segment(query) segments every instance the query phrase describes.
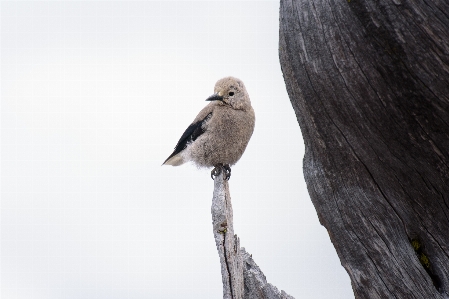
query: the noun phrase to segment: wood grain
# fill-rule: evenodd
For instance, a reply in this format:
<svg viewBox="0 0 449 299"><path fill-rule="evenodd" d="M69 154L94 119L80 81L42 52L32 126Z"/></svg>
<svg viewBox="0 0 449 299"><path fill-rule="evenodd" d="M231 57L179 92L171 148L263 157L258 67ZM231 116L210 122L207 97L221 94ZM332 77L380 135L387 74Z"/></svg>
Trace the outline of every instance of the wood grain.
<svg viewBox="0 0 449 299"><path fill-rule="evenodd" d="M240 247L240 239L234 234L233 221L233 214L228 180L223 180L223 172L214 178L214 190L211 211L214 237L220 259L223 288L223 299L295 299L283 291L279 291L276 287L266 281L266 277L254 261L251 256L245 249Z"/></svg>
<svg viewBox="0 0 449 299"><path fill-rule="evenodd" d="M313 0L281 0L279 55L287 90L305 141L304 174L310 195L321 222L327 229L341 261L350 276L355 298L449 298L449 66L449 1L421 1Z"/></svg>

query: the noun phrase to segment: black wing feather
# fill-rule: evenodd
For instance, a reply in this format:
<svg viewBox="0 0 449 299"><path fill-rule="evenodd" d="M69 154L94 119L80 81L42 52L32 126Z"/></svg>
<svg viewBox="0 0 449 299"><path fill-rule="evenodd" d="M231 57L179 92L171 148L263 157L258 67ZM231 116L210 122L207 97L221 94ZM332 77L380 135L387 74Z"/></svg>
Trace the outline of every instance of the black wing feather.
<svg viewBox="0 0 449 299"><path fill-rule="evenodd" d="M195 141L198 137L204 133L205 131L202 126L203 126L203 123L207 121L212 115L212 113L210 113L202 120L194 123L189 126L185 131L179 140L176 146L175 147L174 151L164 162L164 163L174 156L179 153L186 148L188 143Z"/></svg>

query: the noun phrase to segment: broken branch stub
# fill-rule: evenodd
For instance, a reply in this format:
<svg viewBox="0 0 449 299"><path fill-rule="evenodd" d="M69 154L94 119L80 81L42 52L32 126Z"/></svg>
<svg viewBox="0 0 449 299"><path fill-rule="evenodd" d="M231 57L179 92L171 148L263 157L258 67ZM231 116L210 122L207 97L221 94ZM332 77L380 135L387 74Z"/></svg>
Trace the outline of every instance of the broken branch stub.
<svg viewBox="0 0 449 299"><path fill-rule="evenodd" d="M233 214L228 181L223 180L223 172L214 179L214 190L211 209L213 224L213 231L216 244L220 259L223 288L223 299L295 299L283 291L279 291L276 287L268 283L264 274L253 260L251 255L246 252L244 248L240 248L240 239L234 234L233 223Z"/></svg>
<svg viewBox="0 0 449 299"><path fill-rule="evenodd" d="M228 181L223 180L223 172L214 179L214 190L211 210L213 222L213 231L216 244L220 259L223 287L223 299L243 299L243 274L242 259L239 250L239 241L233 230L233 216Z"/></svg>

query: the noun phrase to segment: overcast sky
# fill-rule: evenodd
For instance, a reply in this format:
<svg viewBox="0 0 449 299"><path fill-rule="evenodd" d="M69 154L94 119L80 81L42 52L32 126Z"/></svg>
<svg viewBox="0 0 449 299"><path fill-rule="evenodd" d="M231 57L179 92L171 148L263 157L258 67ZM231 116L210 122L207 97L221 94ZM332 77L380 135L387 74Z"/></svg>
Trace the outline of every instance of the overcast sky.
<svg viewBox="0 0 449 299"><path fill-rule="evenodd" d="M230 187L234 213L234 229L246 249L265 273L268 281L296 298L352 298L353 294L348 276L341 265L325 228L320 225L306 188L302 168L304 146L299 126L287 95L278 58L278 1L260 2L13 2L1 1L1 299L121 298L222 298L222 288L219 260L213 236L210 211L213 186L209 169L199 170L190 164L176 167L160 166L172 151L180 136L204 105L218 79L231 75L244 80L256 113L256 127L247 149L240 161L233 167Z"/></svg>

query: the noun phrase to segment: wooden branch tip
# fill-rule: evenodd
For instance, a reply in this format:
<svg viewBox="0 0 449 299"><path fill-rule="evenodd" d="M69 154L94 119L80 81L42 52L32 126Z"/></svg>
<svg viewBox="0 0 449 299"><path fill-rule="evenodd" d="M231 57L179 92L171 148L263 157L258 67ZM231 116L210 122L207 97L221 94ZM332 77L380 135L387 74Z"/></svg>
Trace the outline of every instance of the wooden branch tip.
<svg viewBox="0 0 449 299"><path fill-rule="evenodd" d="M223 299L295 299L283 291L279 292L277 288L267 282L265 276L257 265L253 260L251 255L246 252L244 248L240 248L240 240L234 232L233 223L233 214L228 181L223 179L223 172L214 178L214 188L211 211L214 237L220 259L223 288Z"/></svg>

